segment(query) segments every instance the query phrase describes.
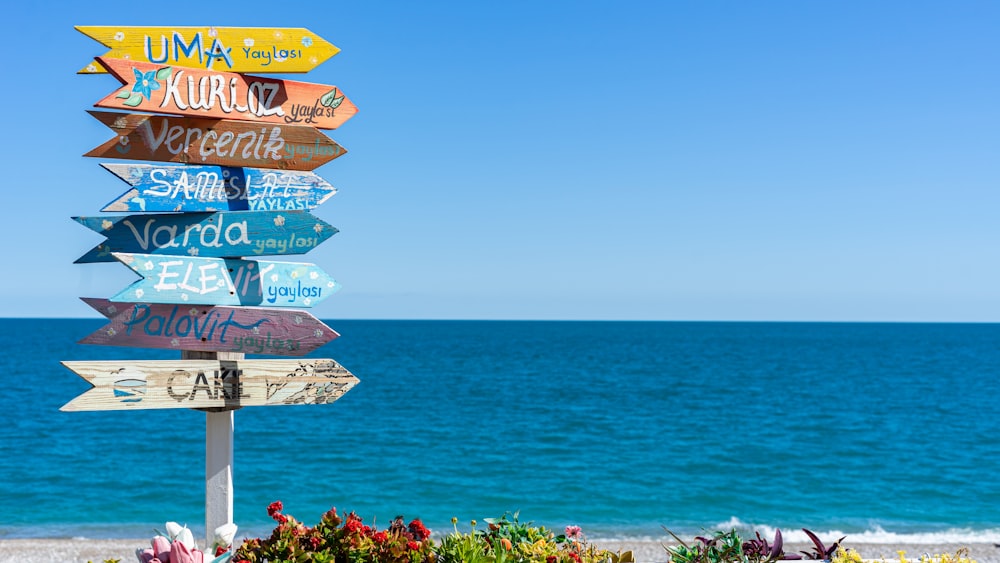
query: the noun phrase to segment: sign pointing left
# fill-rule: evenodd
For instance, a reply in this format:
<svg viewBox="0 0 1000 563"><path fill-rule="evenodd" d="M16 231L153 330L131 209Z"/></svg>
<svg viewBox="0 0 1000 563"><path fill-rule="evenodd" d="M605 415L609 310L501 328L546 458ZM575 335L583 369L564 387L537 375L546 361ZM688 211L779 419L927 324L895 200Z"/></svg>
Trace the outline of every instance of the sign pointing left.
<svg viewBox="0 0 1000 563"><path fill-rule="evenodd" d="M305 254L339 231L335 228L306 211L234 211L173 214L147 214L87 217L74 217L77 222L107 237L106 242L97 245L74 263L114 262L113 252L220 257Z"/></svg>

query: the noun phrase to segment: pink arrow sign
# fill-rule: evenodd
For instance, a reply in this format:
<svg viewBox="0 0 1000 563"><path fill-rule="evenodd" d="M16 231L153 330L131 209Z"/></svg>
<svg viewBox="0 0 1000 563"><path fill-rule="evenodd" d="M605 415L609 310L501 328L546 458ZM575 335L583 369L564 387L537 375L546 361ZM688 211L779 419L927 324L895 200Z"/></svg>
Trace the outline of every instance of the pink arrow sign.
<svg viewBox="0 0 1000 563"><path fill-rule="evenodd" d="M86 303L109 319L109 323L79 342L89 344L204 351L221 351L254 354L300 356L308 353L336 338L340 335L309 313L304 311L263 308L168 304L124 303L94 298L81 298Z"/></svg>

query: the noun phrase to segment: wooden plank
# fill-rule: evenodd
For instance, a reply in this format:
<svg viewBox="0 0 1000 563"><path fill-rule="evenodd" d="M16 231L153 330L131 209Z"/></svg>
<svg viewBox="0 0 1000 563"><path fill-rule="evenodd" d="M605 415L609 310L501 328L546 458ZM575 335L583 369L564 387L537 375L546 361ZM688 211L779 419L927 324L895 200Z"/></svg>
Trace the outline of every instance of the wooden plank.
<svg viewBox="0 0 1000 563"><path fill-rule="evenodd" d="M309 353L340 335L307 311L250 307L204 306L137 303L115 303L105 299L82 298L86 303L109 319L109 323L78 342L88 344L171 349L189 351L227 352L291 356L299 356Z"/></svg>
<svg viewBox="0 0 1000 563"><path fill-rule="evenodd" d="M249 210L312 210L337 193L335 188L314 172L285 171L251 168L185 165L114 164L102 163L103 167L134 187L102 208L106 212L155 212Z"/></svg>
<svg viewBox="0 0 1000 563"><path fill-rule="evenodd" d="M312 127L299 125L256 124L244 121L165 116L136 113L127 114L92 110L88 112L117 133L116 137L85 154L94 157L217 165L235 167L251 167L290 170L312 170L344 154L346 150L331 139Z"/></svg>
<svg viewBox="0 0 1000 563"><path fill-rule="evenodd" d="M298 124L324 129L336 129L357 113L357 107L335 86L240 74L216 70L204 70L157 64L132 60L98 58L101 64L125 86L97 102L95 106L119 110L152 112L194 117L243 120L259 123Z"/></svg>
<svg viewBox="0 0 1000 563"><path fill-rule="evenodd" d="M114 262L113 252L129 253L215 257L264 256L298 254L305 254L339 231L307 211L232 211L173 214L150 214L74 217L77 222L108 238L75 261L79 263Z"/></svg>
<svg viewBox="0 0 1000 563"><path fill-rule="evenodd" d="M275 307L300 308L311 307L327 298L341 286L326 273L313 264L231 259L113 253L116 258L143 278L137 281L111 298L112 301L182 304L229 305L259 305Z"/></svg>
<svg viewBox="0 0 1000 563"><path fill-rule="evenodd" d="M154 27L124 26L76 26L77 30L111 49L104 57L123 58L132 60L192 67L223 69L234 72L305 73L339 52L338 48L309 30L302 28L276 28L161 26ZM102 73L106 70L96 60L80 70L82 74Z"/></svg>
<svg viewBox="0 0 1000 563"><path fill-rule="evenodd" d="M85 411L196 408L237 408L247 406L272 406L332 403L358 383L358 379L332 359L258 359L254 360L187 360L67 361L61 363L94 386L62 407L61 411Z"/></svg>

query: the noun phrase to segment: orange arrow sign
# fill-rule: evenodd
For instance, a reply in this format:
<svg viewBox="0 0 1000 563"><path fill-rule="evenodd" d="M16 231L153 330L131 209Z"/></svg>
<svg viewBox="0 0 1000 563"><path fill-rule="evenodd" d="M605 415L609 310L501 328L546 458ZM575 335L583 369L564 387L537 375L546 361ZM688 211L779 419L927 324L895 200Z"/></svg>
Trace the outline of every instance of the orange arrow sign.
<svg viewBox="0 0 1000 563"><path fill-rule="evenodd" d="M258 124L242 121L89 111L89 113L116 132L117 136L85 154L94 157L157 161L295 170L312 170L344 154L347 150L312 127L297 125Z"/></svg>
<svg viewBox="0 0 1000 563"><path fill-rule="evenodd" d="M205 117L273 123L308 125L323 129L335 129L358 112L356 106L334 86L246 75L222 71L193 69L128 60L98 57L103 66L126 86L97 102L95 106L113 109L129 109L196 117Z"/></svg>
<svg viewBox="0 0 1000 563"><path fill-rule="evenodd" d="M139 61L224 70L235 72L306 73L339 52L338 48L309 30L301 28L195 27L184 26L156 27L122 26L76 26L77 30L111 49L104 57L124 58ZM94 61L78 72L83 74L102 73L106 70Z"/></svg>

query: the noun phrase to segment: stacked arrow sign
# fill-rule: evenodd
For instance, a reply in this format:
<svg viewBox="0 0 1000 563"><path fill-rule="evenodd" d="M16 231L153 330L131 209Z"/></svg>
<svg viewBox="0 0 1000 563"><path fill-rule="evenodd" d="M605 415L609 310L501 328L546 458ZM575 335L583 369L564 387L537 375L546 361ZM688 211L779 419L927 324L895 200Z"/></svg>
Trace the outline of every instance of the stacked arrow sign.
<svg viewBox="0 0 1000 563"><path fill-rule="evenodd" d="M177 361L63 362L94 387L61 408L68 411L173 408L199 408L209 410L206 429L206 532L232 520L232 410L247 405L329 404L356 384L358 379L332 359L245 360L244 353L301 356L336 338L339 334L303 310L327 298L340 287L324 270L310 263L263 260L258 257L306 254L338 231L309 212L336 193L335 188L310 171L347 151L316 129L338 128L358 110L337 87L249 75L242 72L306 72L339 50L305 29L161 27L78 27L80 31L113 49L80 73L108 72L124 85L94 105L114 111L90 111L116 135L85 156L177 164L101 164L131 187L101 210L125 214L76 217L75 221L107 238L78 259L77 263L120 262L141 276L139 280L108 299L83 298L109 321L81 343L176 349L183 353ZM225 473L221 486L212 486L217 473Z"/></svg>

